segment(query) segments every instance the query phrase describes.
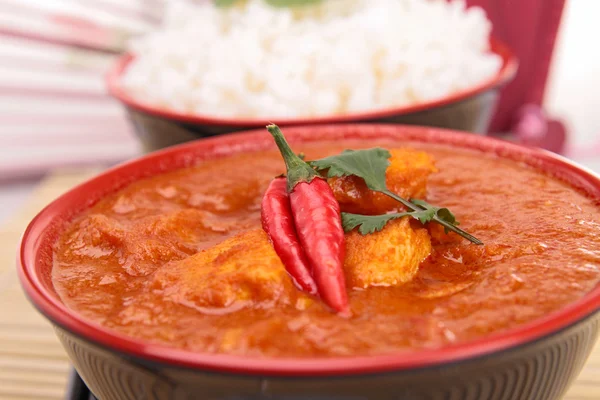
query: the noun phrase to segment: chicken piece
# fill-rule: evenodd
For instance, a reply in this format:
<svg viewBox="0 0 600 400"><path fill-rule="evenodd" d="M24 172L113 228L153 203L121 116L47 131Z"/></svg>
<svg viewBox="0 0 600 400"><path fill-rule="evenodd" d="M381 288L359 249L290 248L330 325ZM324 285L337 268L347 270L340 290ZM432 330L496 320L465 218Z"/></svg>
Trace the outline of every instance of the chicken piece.
<svg viewBox="0 0 600 400"><path fill-rule="evenodd" d="M102 254L109 254L122 244L126 236L126 232L122 225L113 219L101 214L91 214L81 219L73 225L65 236L65 242L67 254L71 257L75 256L84 257L93 257Z"/></svg>
<svg viewBox="0 0 600 400"><path fill-rule="evenodd" d="M224 234L235 226L235 221L227 221L210 212L188 208L184 209L171 211L163 215L154 215L137 220L129 229L125 237L120 263L125 271L131 276L147 276L156 270L160 264L182 259L212 244L206 240L206 236L212 236L216 233Z"/></svg>
<svg viewBox="0 0 600 400"><path fill-rule="evenodd" d="M346 247L345 270L347 285L351 288L366 288L370 286L394 286L410 281L416 274L422 261L431 253L431 242L427 230L408 218L402 218L388 223L381 231L362 236L356 229L346 236Z"/></svg>
<svg viewBox="0 0 600 400"><path fill-rule="evenodd" d="M235 236L213 247L177 262L167 264L156 272L152 286L162 291L167 300L189 307L195 308L204 313L224 313L248 307L262 308L278 304L294 304L303 294L295 288L284 267L262 229L256 229Z"/></svg>
<svg viewBox="0 0 600 400"><path fill-rule="evenodd" d="M240 234L206 250L184 259L167 264L155 272L152 289L160 290L166 300L192 308L207 314L222 314L245 308L265 308L277 305L287 305L303 310L313 301L311 297L296 289L266 235L260 228ZM355 231L346 236L346 255L344 268L349 287L389 286L398 285L410 280L417 273L420 262L428 256L431 246L427 230L423 228L413 228L408 218L389 222L382 231L364 236Z"/></svg>
<svg viewBox="0 0 600 400"><path fill-rule="evenodd" d="M427 153L407 148L391 149L390 163L386 172L386 182L389 189L400 196L406 198L425 198L427 180L430 174L437 171L435 167L433 158ZM341 211L362 214L375 215L398 209L402 207L398 202L383 194L369 190L363 180L354 176L330 178L328 182L341 206Z"/></svg>

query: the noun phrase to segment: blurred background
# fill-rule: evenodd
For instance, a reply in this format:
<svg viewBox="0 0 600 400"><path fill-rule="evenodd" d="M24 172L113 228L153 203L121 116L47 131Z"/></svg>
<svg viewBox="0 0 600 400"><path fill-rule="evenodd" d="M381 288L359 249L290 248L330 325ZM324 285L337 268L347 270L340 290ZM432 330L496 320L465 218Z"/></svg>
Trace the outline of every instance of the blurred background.
<svg viewBox="0 0 600 400"><path fill-rule="evenodd" d="M142 152L135 130L123 106L107 93L104 75L126 48L128 39L153 31L161 21L168 0L0 0L0 205L0 223L6 220L30 194L43 177L54 171L92 166L104 167L134 157ZM593 0L474 0L467 3L483 6L493 26L493 34L507 44L520 60L518 74L502 91L501 99L487 134L550 149L600 172L600 113L595 109L600 103L600 92L594 90L599 85L600 53L593 51L588 39L600 36L600 26L594 21L600 10L600 2Z"/></svg>

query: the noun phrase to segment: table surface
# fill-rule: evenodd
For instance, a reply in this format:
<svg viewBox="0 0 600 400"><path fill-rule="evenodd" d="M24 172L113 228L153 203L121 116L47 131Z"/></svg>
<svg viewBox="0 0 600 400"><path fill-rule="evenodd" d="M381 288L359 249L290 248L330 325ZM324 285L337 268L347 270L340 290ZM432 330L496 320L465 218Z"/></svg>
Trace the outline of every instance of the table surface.
<svg viewBox="0 0 600 400"><path fill-rule="evenodd" d="M0 305L0 383L0 400L58 400L64 398L69 368L69 362L49 323L35 311L25 298L18 283L14 265L15 253L19 238L27 223L38 211L55 198L94 173L97 169L56 171L41 183L21 210L0 228ZM579 377L563 399L567 400L600 400L600 341Z"/></svg>

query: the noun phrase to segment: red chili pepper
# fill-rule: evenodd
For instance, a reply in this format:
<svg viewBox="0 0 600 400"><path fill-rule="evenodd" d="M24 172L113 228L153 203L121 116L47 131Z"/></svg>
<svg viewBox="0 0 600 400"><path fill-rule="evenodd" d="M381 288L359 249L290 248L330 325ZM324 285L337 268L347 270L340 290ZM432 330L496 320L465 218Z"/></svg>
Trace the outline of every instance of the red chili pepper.
<svg viewBox="0 0 600 400"><path fill-rule="evenodd" d="M343 263L345 252L345 242L339 206L330 187L322 177L292 151L278 127L270 124L267 128L273 137L285 161L287 172L287 190L289 194L292 213L299 241L303 248L312 270L313 277L317 285L320 296L326 304L341 315L346 316L350 315L343 268ZM285 265L287 260L282 259Z"/></svg>
<svg viewBox="0 0 600 400"><path fill-rule="evenodd" d="M273 180L267 189L263 198L261 208L261 218L263 228L269 237L277 254L284 263L285 268L292 278L295 285L301 290L303 290L313 295L317 295L317 287L311 275L309 264L304 251L300 245L294 224L290 203L290 199L286 187L287 183L286 178L280 177Z"/></svg>

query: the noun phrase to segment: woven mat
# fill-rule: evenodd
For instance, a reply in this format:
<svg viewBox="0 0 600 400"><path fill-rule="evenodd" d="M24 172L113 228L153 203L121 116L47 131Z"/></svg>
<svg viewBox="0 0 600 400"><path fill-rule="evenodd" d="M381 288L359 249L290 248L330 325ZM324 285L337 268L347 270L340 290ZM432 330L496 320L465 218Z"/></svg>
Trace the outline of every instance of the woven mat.
<svg viewBox="0 0 600 400"><path fill-rule="evenodd" d="M32 308L22 293L15 272L15 254L19 238L29 220L50 201L93 174L94 170L58 171L46 179L34 193L28 204L5 226L0 229L0 400L56 400L63 399L70 366L66 355L47 321ZM569 400L600 400L600 342L599 342L581 374L564 399Z"/></svg>

